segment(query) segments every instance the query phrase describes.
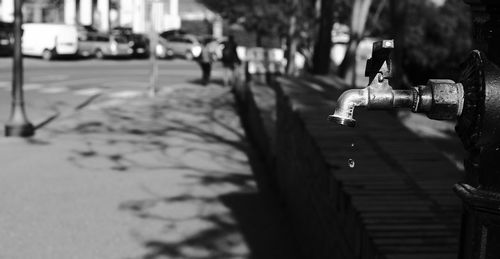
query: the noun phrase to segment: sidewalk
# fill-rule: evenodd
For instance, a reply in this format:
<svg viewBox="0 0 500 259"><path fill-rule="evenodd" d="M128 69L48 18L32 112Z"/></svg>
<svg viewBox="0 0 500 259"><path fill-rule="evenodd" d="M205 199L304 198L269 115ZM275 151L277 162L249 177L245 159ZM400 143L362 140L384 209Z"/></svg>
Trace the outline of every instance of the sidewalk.
<svg viewBox="0 0 500 259"><path fill-rule="evenodd" d="M288 232L287 219L274 199L258 192L251 170L262 170L252 159L252 153L233 107L233 99L229 89L210 84L207 88L187 83L163 90L157 98L133 97L122 103L95 103L69 116L59 118L37 131L36 137L28 140L5 138L0 139L1 164L0 177L0 228L3 233L0 237L0 258L35 258L39 259L78 258L145 258L296 258L292 237Z"/></svg>

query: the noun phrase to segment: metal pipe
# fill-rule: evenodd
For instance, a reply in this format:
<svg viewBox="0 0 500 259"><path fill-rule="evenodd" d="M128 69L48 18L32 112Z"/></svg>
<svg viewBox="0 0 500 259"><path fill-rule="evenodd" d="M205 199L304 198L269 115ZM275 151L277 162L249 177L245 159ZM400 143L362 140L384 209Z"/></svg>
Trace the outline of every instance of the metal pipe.
<svg viewBox="0 0 500 259"><path fill-rule="evenodd" d="M461 114L463 107L464 94L462 84L454 82L450 80L429 80L427 85L414 87L409 90L393 90L380 75L371 85L363 89L354 89L345 91L338 99L336 108L334 114L328 117L329 121L346 126L353 127L357 124L354 118L354 111L355 107L365 107L370 110L387 110L397 108L411 108L413 112L420 113L426 113L429 118L440 120L454 119Z"/></svg>
<svg viewBox="0 0 500 259"><path fill-rule="evenodd" d="M355 107L365 107L371 110L401 108L412 108L418 94L416 89L408 90L394 90L388 86L381 85L371 86L361 89L353 89L345 91L338 99L334 114L328 117L328 120L345 126L354 127L356 123L354 116L354 111Z"/></svg>

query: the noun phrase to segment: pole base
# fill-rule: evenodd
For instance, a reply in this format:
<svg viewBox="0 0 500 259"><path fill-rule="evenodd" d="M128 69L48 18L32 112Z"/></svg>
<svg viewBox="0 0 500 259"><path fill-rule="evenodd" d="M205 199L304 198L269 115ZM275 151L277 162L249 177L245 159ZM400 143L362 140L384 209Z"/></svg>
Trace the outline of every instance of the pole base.
<svg viewBox="0 0 500 259"><path fill-rule="evenodd" d="M35 130L34 126L30 123L25 123L27 124L7 125L5 127L5 136L8 137L29 137L34 136L35 132Z"/></svg>

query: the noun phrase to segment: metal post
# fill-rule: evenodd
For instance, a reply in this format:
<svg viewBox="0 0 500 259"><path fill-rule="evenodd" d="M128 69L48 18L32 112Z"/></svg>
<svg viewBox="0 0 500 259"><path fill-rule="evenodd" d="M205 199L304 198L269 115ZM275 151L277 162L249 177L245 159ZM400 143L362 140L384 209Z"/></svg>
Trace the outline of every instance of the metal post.
<svg viewBox="0 0 500 259"><path fill-rule="evenodd" d="M34 127L27 119L25 111L23 93L23 64L21 44L22 36L22 0L15 0L14 7L14 44L13 67L12 96L12 101L10 118L5 127L5 135L8 136L29 137L34 135L35 131Z"/></svg>
<svg viewBox="0 0 500 259"><path fill-rule="evenodd" d="M150 62L151 66L150 77L150 85L149 94L152 98L153 97L155 96L158 90L158 66L156 58L156 49L158 42L157 35L156 37L156 32L152 29L151 28L150 35Z"/></svg>
<svg viewBox="0 0 500 259"><path fill-rule="evenodd" d="M150 33L150 60L151 66L150 79L150 83L149 96L154 97L158 91L158 64L156 58L156 49L158 44L158 40L157 27L159 27L161 22L160 16L163 12L163 3L155 0L150 0L150 17L149 21L150 21L149 27Z"/></svg>

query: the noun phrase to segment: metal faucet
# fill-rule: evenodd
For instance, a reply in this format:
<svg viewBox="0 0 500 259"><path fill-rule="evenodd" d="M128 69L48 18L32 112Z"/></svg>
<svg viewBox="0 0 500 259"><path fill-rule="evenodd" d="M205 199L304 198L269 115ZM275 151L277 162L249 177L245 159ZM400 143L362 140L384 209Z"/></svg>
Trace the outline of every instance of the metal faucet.
<svg viewBox="0 0 500 259"><path fill-rule="evenodd" d="M355 107L365 107L370 110L386 110L396 108L408 108L417 113L426 113L429 118L439 120L456 119L461 113L463 108L464 98L464 93L462 84L449 80L430 79L426 85L417 86L407 90L393 90L389 80L392 76L392 68L391 54L394 47L394 40L384 40L373 43L372 56L369 60L368 58L365 75L369 77L369 85L362 89L353 89L345 91L338 99L336 108L334 114L328 117L329 121L335 122L342 125L353 127L357 124L354 118L354 111Z"/></svg>

